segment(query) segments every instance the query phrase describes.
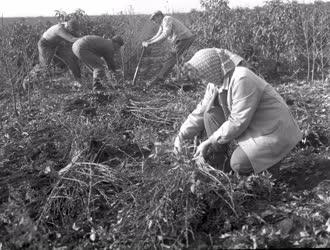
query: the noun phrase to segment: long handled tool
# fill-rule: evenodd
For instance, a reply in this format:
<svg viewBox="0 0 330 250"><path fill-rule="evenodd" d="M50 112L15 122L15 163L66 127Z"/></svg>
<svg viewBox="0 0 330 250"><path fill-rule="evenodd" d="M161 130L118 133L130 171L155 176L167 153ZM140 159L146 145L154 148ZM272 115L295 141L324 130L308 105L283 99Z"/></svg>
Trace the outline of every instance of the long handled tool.
<svg viewBox="0 0 330 250"><path fill-rule="evenodd" d="M142 59L144 55L145 49L145 47L143 47L142 50L137 66L135 71L132 83L132 85L134 85L136 81L138 73Z"/></svg>
<svg viewBox="0 0 330 250"><path fill-rule="evenodd" d="M121 47L120 51L121 59L122 69L122 73L123 83L125 80L125 70L124 55L124 49L125 48Z"/></svg>

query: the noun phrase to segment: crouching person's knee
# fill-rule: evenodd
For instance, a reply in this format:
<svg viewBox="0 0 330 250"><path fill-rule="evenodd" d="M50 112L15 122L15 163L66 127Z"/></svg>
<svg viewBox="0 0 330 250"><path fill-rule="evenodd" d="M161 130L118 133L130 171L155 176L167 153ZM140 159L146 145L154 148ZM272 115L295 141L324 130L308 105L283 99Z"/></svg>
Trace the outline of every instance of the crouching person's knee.
<svg viewBox="0 0 330 250"><path fill-rule="evenodd" d="M239 147L233 152L230 162L230 165L233 171L237 172L240 175L249 175L253 173L253 168L251 163L249 159L243 150Z"/></svg>
<svg viewBox="0 0 330 250"><path fill-rule="evenodd" d="M241 163L235 162L234 164L231 160L231 167L233 171L238 173L238 174L243 176L247 176L253 173L253 170L251 166L248 166Z"/></svg>

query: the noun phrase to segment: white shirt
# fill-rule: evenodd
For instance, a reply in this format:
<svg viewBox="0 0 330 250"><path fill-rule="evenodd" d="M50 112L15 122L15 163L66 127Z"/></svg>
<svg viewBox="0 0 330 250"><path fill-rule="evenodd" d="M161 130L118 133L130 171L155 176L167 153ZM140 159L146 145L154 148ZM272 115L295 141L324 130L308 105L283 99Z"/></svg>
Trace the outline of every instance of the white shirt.
<svg viewBox="0 0 330 250"><path fill-rule="evenodd" d="M169 16L164 16L163 20L157 33L156 36L160 36L162 38L167 38L172 42L174 43L179 40L190 38L193 36L192 32L181 22L177 19L173 17Z"/></svg>

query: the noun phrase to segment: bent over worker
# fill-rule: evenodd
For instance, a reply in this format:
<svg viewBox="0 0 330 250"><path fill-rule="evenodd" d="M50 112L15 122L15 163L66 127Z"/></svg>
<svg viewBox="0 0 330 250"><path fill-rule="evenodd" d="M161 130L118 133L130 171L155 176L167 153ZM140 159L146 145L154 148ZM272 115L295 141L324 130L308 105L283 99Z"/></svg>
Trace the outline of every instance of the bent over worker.
<svg viewBox="0 0 330 250"><path fill-rule="evenodd" d="M163 82L174 66L179 60L180 56L190 47L193 42L195 37L189 29L181 22L177 19L171 16L166 16L160 11L156 11L150 18L153 22L159 25L159 29L156 35L150 39L142 43L142 47L147 47L151 45L163 42L166 38L170 41L172 45L172 49L165 60L160 71L156 77L147 84L150 85L157 84Z"/></svg>
<svg viewBox="0 0 330 250"><path fill-rule="evenodd" d="M79 29L79 24L76 20L72 19L67 22L61 23L51 26L48 30L44 32L41 38L38 43L39 59L40 65L48 67L53 63L58 64L56 63L63 62L67 66L73 75L79 86L80 82L81 74L79 65L77 59L73 53L71 47L71 45L65 44L65 42L74 43L78 38L74 36Z"/></svg>
<svg viewBox="0 0 330 250"><path fill-rule="evenodd" d="M119 36L115 36L111 39L106 39L99 36L93 35L88 35L83 37L82 37L75 42L72 47L73 53L83 62L90 68L93 70L93 90L104 90L104 86L102 84L102 80L105 78L104 63L102 59L103 58L107 65L108 69L114 72L117 78L117 68L114 60L114 56L115 52L120 50L120 48L124 43L123 39Z"/></svg>
<svg viewBox="0 0 330 250"><path fill-rule="evenodd" d="M71 48L71 44L79 38L74 36L78 31L80 27L77 21L73 19L66 22L57 24L52 26L44 32L38 42L39 64L35 65L33 68L24 79L22 84L24 89L27 89L36 82L38 82L38 75L43 74L44 72L44 68L48 70L51 65L59 66L66 65L69 69L74 77L73 87L80 87L81 74L79 65L78 60L73 53Z"/></svg>
<svg viewBox="0 0 330 250"><path fill-rule="evenodd" d="M302 134L286 103L273 87L245 66L243 58L225 49L209 48L198 51L184 66L184 71L188 72L191 78L199 78L207 84L205 95L202 101L182 125L174 143L175 152L180 152L183 140L191 138L205 129L208 138L199 145L194 156L198 163L203 163L209 150L213 150L218 155L217 159L221 165L225 159L223 156L224 152L224 145L236 139L238 145L230 158L230 166L233 170L241 175L248 175L254 173L259 173L267 169L278 167L278 163L289 153L302 138Z"/></svg>

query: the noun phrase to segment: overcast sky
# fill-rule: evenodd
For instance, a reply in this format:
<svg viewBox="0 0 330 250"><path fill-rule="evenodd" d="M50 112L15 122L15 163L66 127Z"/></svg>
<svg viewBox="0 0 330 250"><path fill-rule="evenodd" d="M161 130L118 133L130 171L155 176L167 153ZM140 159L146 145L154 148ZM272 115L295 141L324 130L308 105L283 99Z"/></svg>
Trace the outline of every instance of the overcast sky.
<svg viewBox="0 0 330 250"><path fill-rule="evenodd" d="M41 16L53 16L56 10L62 10L68 13L72 12L79 8L85 11L88 15L111 14L116 14L122 11L125 13L131 13L130 9L137 13L143 13L148 14L153 12L156 10L161 10L164 12L188 12L192 9L200 9L200 0L87 0L51 0L53 1L45 0L1 0L0 9L0 13L5 17ZM229 0L230 7L235 7L239 6L244 7L253 7L257 5L263 5L266 0ZM311 0L299 0L299 2L311 2Z"/></svg>

